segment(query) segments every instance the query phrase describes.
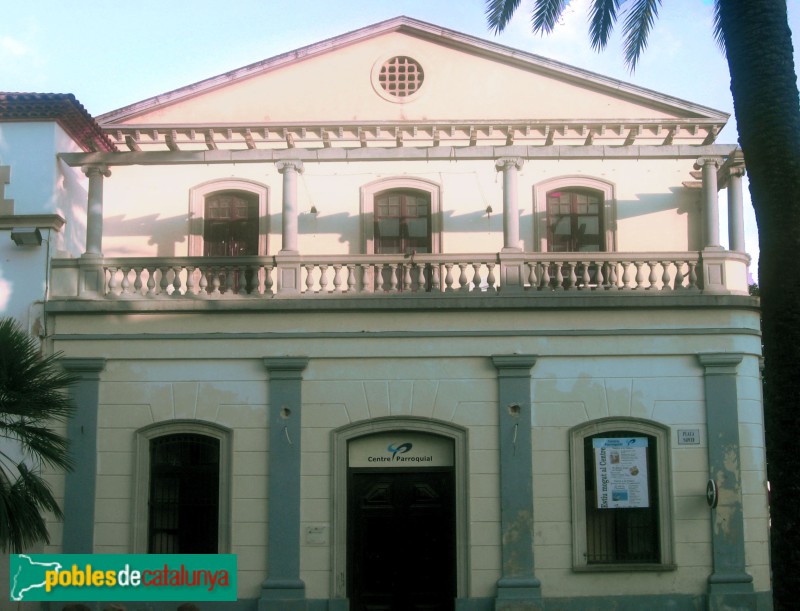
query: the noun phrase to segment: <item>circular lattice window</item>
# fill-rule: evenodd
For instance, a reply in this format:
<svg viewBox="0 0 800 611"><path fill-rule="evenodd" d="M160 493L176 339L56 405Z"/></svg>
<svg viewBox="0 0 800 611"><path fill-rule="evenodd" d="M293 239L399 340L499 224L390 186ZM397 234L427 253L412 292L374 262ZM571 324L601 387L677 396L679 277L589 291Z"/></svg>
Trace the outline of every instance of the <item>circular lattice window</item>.
<svg viewBox="0 0 800 611"><path fill-rule="evenodd" d="M378 83L386 94L398 98L404 98L415 94L423 84L424 78L424 72L420 64L412 58L407 56L396 56L384 61L377 76Z"/></svg>

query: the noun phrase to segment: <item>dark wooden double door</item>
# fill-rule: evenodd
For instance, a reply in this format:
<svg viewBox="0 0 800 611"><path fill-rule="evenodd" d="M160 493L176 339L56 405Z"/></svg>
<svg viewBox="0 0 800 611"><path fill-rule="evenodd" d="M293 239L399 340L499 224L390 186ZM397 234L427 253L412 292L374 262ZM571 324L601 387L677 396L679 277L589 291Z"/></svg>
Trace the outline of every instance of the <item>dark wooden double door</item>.
<svg viewBox="0 0 800 611"><path fill-rule="evenodd" d="M373 469L350 469L348 486L348 593L351 611L453 611L456 592L455 491L453 469L402 470L380 471Z"/></svg>

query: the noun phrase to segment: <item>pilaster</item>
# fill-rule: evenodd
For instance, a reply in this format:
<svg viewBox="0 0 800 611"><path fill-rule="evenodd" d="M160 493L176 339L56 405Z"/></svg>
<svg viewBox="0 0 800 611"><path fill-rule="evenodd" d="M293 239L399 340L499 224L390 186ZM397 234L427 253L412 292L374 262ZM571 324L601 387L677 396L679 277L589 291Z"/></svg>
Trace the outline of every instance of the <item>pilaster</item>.
<svg viewBox="0 0 800 611"><path fill-rule="evenodd" d="M544 608L540 580L534 575L533 532L532 442L531 427L531 370L538 358L533 355L496 355L491 357L498 374L498 399L501 521L501 576L497 583L497 593L494 607L495 611L538 611Z"/></svg>
<svg viewBox="0 0 800 611"><path fill-rule="evenodd" d="M709 478L717 483L718 501L716 507L711 509L713 571L708 580L708 607L710 611L756 609L756 599L753 588L753 578L746 571L744 540L743 502L741 487L738 403L737 384L737 368L743 357L741 353L707 353L698 355L699 364L704 368L704 376L709 468Z"/></svg>
<svg viewBox="0 0 800 611"><path fill-rule="evenodd" d="M268 396L269 414L268 512L267 517L268 539L268 575L263 583L257 611L306 611L308 607L305 592L305 584L300 578L300 516L301 396L302 375L308 363L308 359L303 357L285 357L281 358L265 358L264 363L269 375Z"/></svg>
<svg viewBox="0 0 800 611"><path fill-rule="evenodd" d="M79 376L79 380L69 389L70 397L75 407L74 415L67 422L67 437L70 443L70 450L74 463L73 470L65 474L64 512L62 548L63 553L91 554L94 550L94 522L96 499L97 459L97 436L100 374L105 368L106 360L102 358L63 358L60 362L64 369Z"/></svg>

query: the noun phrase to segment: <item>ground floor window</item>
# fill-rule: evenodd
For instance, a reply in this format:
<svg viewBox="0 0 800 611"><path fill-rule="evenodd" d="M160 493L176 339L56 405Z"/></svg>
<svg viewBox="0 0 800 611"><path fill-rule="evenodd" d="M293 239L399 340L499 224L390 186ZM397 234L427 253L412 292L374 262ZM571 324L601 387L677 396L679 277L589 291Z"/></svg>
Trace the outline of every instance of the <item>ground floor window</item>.
<svg viewBox="0 0 800 611"><path fill-rule="evenodd" d="M660 425L635 419L617 418L593 422L573 429L571 436L573 495L574 564L576 568L597 569L618 567L625 568L670 565L672 561L670 537L671 517L670 501L668 430Z"/></svg>
<svg viewBox="0 0 800 611"><path fill-rule="evenodd" d="M173 434L150 439L150 479L148 525L148 553L218 553L220 443L218 439L198 434Z"/></svg>
<svg viewBox="0 0 800 611"><path fill-rule="evenodd" d="M230 470L231 432L225 428L208 422L176 420L151 425L136 432L136 469L134 475L134 553L228 553L230 548Z"/></svg>

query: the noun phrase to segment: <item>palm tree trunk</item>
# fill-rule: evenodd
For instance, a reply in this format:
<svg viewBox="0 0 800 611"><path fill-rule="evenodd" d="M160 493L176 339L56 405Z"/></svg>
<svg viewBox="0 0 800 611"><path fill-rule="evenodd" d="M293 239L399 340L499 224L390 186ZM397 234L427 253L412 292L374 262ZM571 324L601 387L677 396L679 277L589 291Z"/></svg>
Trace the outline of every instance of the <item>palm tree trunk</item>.
<svg viewBox="0 0 800 611"><path fill-rule="evenodd" d="M768 476L771 484L772 558L774 600L776 609L796 608L800 582L800 415L797 398L800 364L800 282L794 277L795 259L800 257L800 107L785 0L721 0L721 23L729 66L736 121L747 168L760 237L759 283L761 291L765 364L764 386Z"/></svg>

